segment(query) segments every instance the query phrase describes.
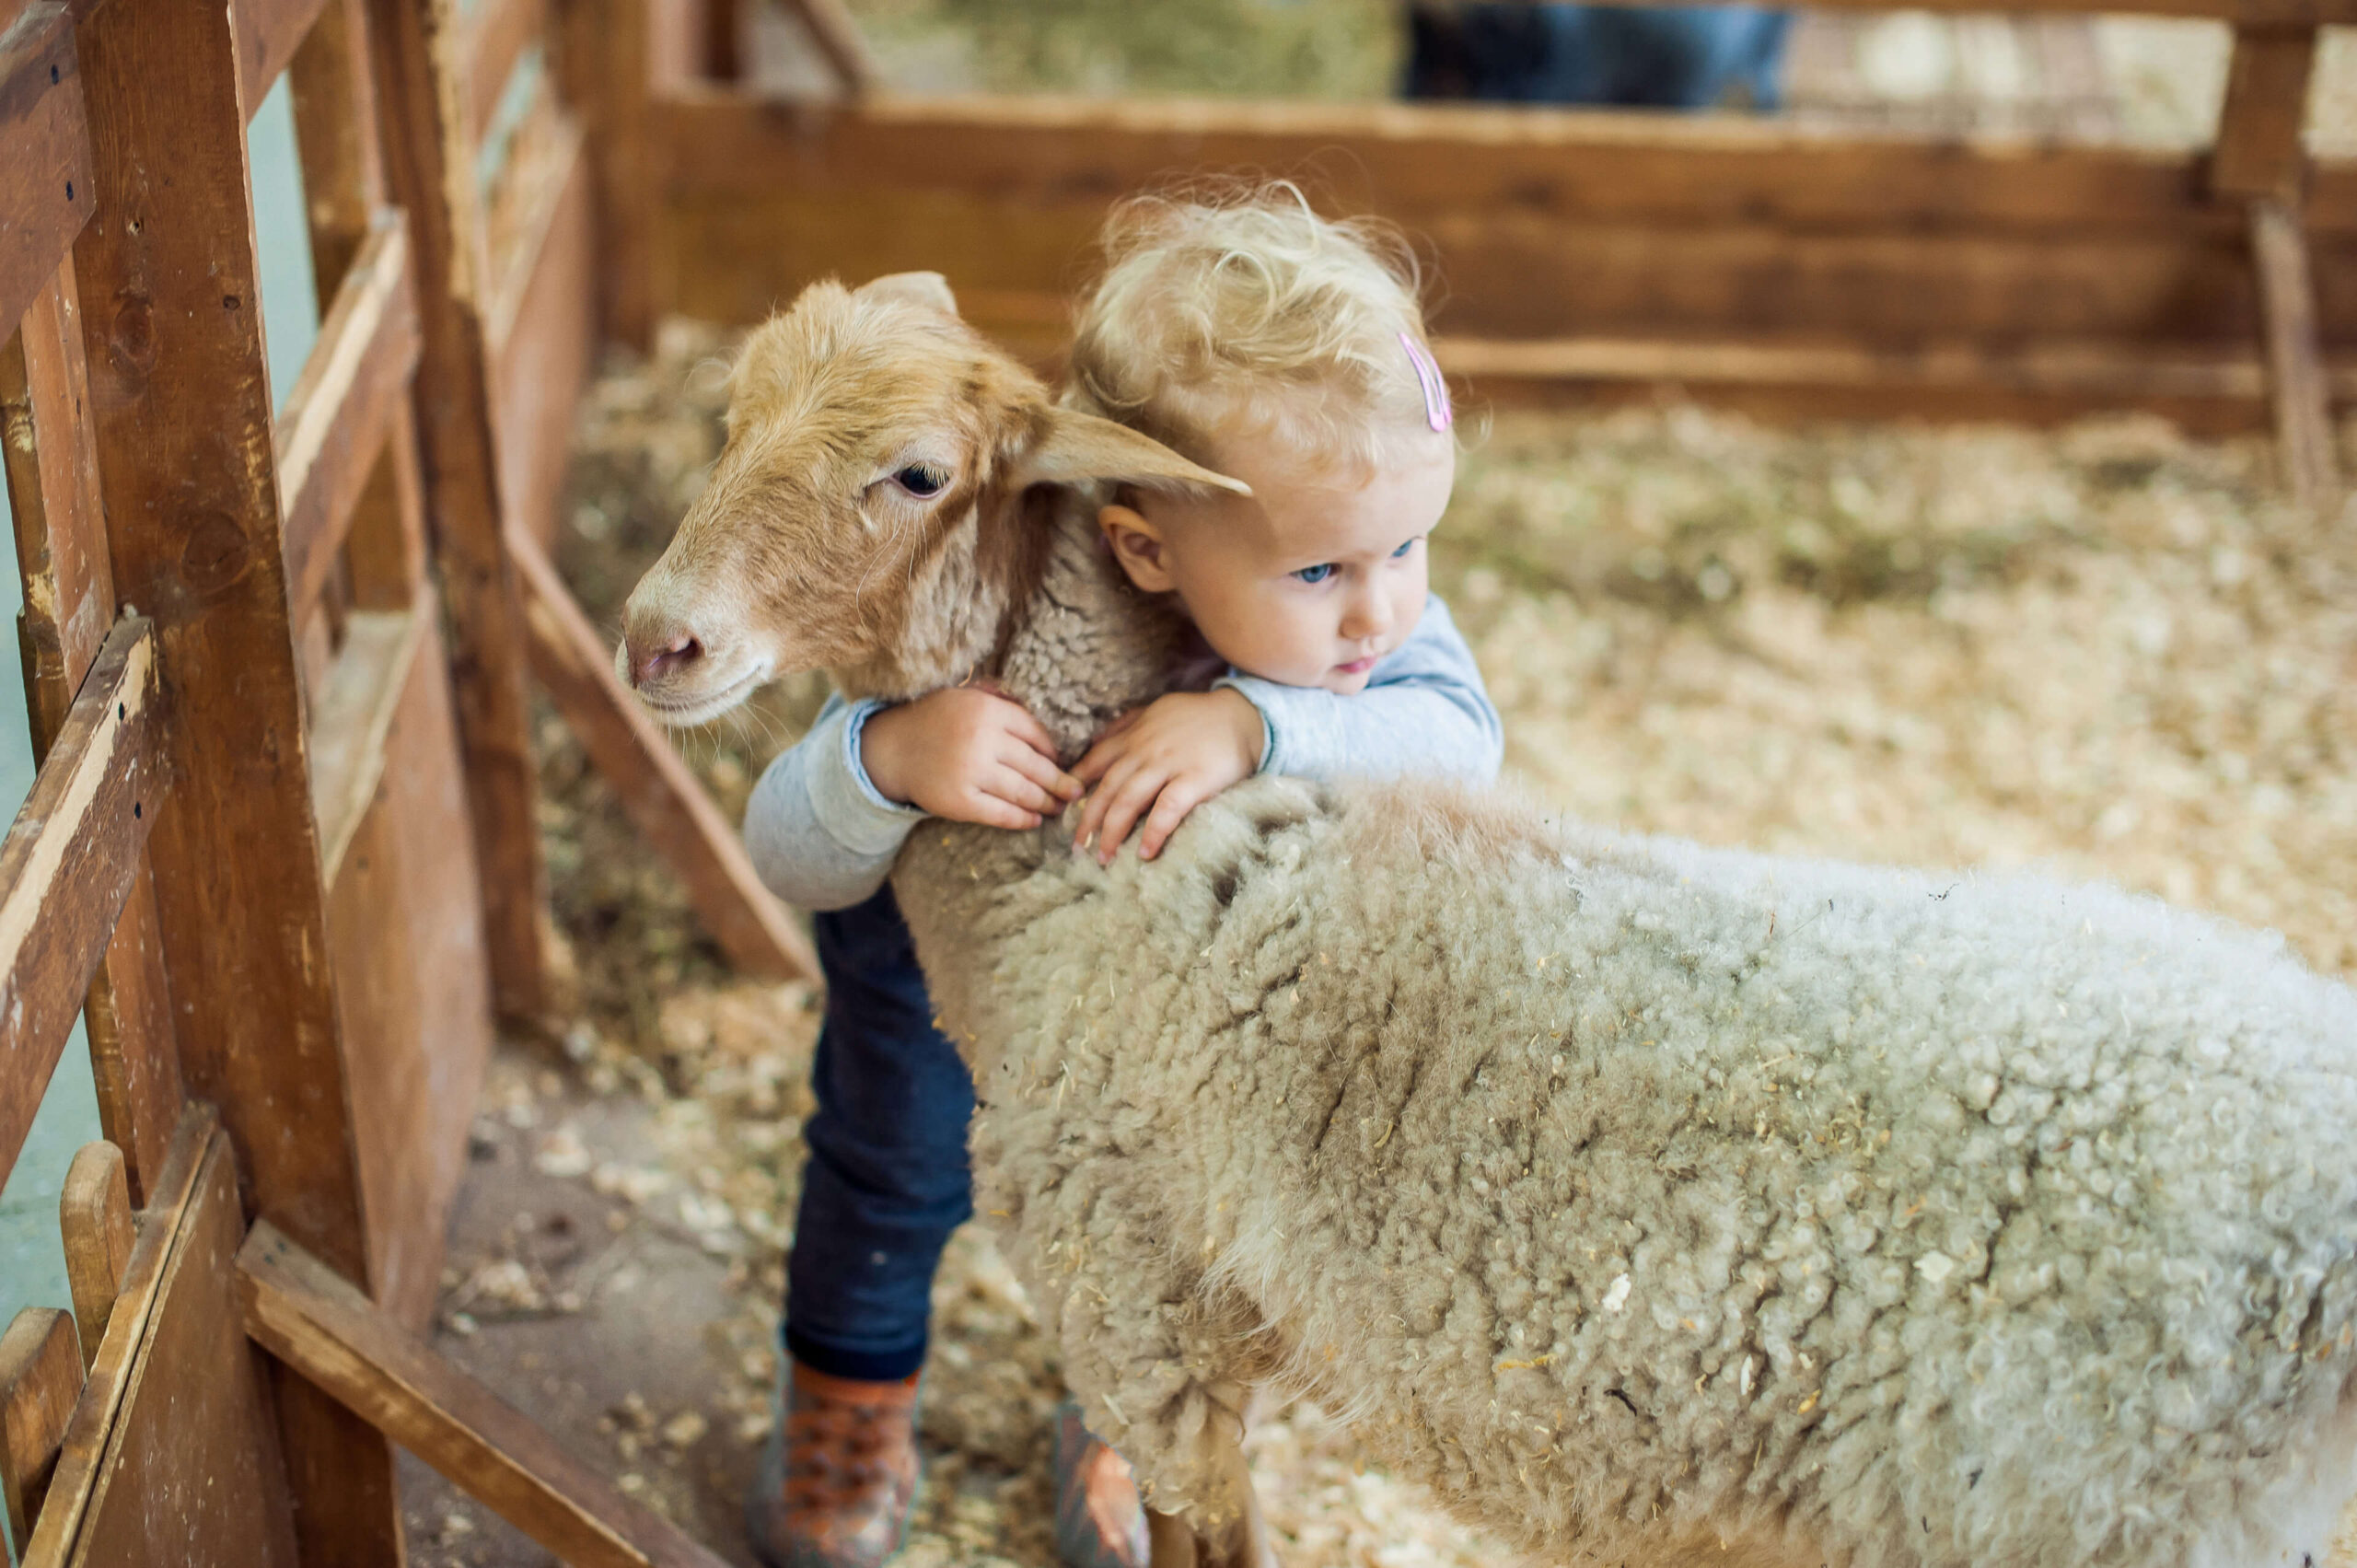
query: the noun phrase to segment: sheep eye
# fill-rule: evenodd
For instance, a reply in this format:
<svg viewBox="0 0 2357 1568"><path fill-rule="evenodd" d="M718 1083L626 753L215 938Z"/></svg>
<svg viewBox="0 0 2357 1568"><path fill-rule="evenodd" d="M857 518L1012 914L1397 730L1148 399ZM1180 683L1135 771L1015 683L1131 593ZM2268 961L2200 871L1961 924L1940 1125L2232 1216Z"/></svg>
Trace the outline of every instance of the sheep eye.
<svg viewBox="0 0 2357 1568"><path fill-rule="evenodd" d="M912 464L894 472L893 481L911 495L922 499L936 496L947 484L949 476L942 470L924 464Z"/></svg>

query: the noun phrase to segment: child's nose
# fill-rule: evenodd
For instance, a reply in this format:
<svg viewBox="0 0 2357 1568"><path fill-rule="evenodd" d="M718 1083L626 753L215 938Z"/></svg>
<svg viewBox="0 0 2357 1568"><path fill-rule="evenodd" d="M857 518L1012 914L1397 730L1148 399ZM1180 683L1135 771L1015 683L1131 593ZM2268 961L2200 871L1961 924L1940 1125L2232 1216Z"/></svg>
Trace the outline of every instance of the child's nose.
<svg viewBox="0 0 2357 1568"><path fill-rule="evenodd" d="M1346 638L1362 639L1378 636L1388 629L1392 619L1387 599L1382 593L1369 591L1352 596L1341 630Z"/></svg>

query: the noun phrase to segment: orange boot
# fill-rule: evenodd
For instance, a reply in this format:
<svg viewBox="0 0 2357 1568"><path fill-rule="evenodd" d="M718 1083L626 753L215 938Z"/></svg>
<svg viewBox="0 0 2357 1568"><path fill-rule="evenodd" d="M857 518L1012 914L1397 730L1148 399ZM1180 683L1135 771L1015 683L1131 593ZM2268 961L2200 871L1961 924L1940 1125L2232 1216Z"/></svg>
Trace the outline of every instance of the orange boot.
<svg viewBox="0 0 2357 1568"><path fill-rule="evenodd" d="M771 1568L877 1568L901 1543L920 1472L915 1427L918 1376L883 1383L834 1377L791 1362L781 1423L772 1434L746 1502L747 1530L754 1554Z"/></svg>
<svg viewBox="0 0 2357 1568"><path fill-rule="evenodd" d="M1148 1554L1144 1514L1131 1469L1121 1457L1086 1430L1078 1405L1067 1400L1056 1414L1054 1470L1056 1491L1055 1538L1060 1560L1065 1568L1146 1568Z"/></svg>

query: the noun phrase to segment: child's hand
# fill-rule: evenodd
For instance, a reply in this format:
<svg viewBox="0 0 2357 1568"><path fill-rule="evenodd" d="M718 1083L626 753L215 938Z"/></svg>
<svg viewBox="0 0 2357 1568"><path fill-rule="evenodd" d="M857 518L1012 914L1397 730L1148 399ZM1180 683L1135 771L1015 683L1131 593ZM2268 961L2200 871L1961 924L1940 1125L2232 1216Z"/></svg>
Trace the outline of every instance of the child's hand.
<svg viewBox="0 0 2357 1568"><path fill-rule="evenodd" d="M1012 830L1032 829L1083 793L1082 784L1057 766L1052 740L1040 724L1018 703L976 687L946 689L873 714L861 732L861 756L871 781L882 795L946 819Z"/></svg>
<svg viewBox="0 0 2357 1568"><path fill-rule="evenodd" d="M1173 693L1122 716L1105 731L1074 769L1074 775L1094 788L1078 826L1075 842L1107 865L1133 827L1139 827L1141 858L1153 859L1193 807L1256 772L1265 733L1259 710L1237 691L1223 688L1208 693Z"/></svg>

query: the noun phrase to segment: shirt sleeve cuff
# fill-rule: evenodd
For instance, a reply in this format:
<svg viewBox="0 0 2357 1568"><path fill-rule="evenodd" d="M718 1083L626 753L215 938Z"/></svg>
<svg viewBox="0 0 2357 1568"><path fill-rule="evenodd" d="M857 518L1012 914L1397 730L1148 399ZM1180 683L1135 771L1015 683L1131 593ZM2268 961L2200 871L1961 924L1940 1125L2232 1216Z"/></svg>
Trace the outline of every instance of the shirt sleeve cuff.
<svg viewBox="0 0 2357 1568"><path fill-rule="evenodd" d="M860 746L865 726L886 704L867 700L847 705L839 722L842 728L840 742L830 748L836 766L814 769L810 782L811 809L821 829L847 850L863 854L881 854L897 848L912 825L929 815L920 808L892 801L879 793L865 766Z"/></svg>

